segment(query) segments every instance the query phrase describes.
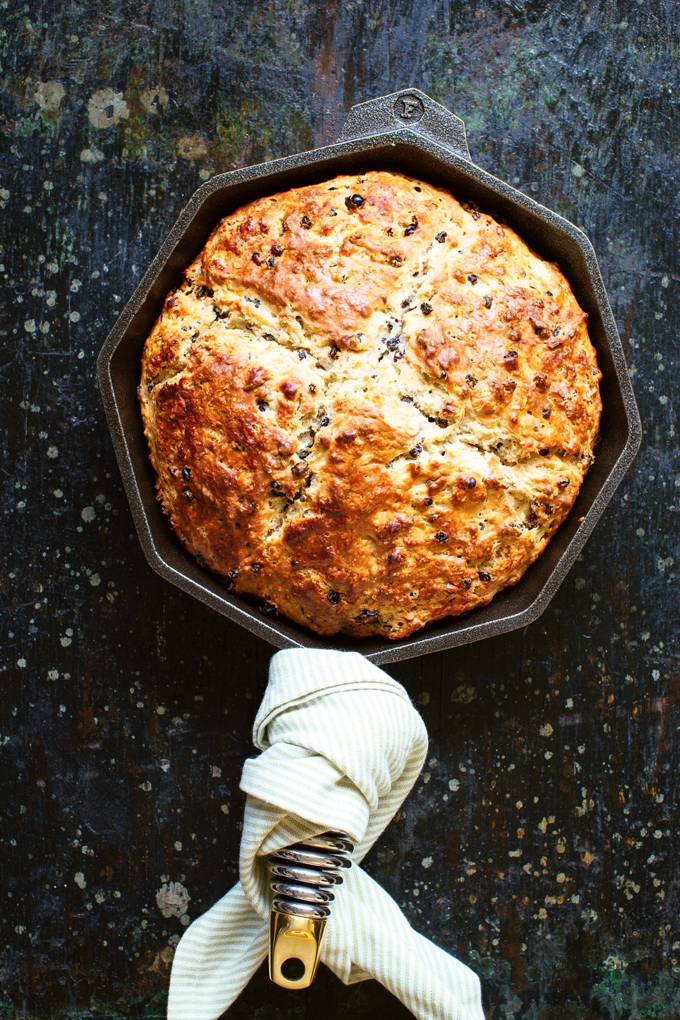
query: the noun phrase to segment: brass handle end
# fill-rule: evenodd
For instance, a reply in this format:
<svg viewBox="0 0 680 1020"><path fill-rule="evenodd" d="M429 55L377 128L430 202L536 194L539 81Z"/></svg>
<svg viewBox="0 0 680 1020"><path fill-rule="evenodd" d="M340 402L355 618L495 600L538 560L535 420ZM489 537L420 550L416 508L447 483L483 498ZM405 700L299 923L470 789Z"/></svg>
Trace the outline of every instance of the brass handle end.
<svg viewBox="0 0 680 1020"><path fill-rule="evenodd" d="M278 986L289 989L304 989L311 985L316 974L325 936L326 919L309 918L281 912L275 909L270 914L270 937L269 970L270 979Z"/></svg>

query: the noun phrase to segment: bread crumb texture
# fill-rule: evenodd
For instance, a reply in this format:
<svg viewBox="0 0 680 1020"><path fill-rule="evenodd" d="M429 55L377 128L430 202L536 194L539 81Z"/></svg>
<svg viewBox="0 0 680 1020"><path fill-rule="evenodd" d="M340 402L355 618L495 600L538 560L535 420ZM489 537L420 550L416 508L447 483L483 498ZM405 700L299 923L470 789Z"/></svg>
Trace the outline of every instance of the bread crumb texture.
<svg viewBox="0 0 680 1020"><path fill-rule="evenodd" d="M516 583L566 517L592 460L600 416L599 371L584 314L559 268L534 254L513 230L449 193L400 174L377 171L294 189L252 202L223 219L164 307L145 345L139 397L160 499L177 535L204 566L222 575L236 591L257 597L264 613L281 614L319 633L404 638L430 622L487 604L499 590Z"/></svg>

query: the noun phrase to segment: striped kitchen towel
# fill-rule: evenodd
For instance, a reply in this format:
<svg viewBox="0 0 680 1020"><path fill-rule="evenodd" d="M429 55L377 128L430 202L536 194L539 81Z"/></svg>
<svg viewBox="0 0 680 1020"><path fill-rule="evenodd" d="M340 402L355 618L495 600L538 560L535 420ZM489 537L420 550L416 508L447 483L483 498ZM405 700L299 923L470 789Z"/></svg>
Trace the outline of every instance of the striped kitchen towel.
<svg viewBox="0 0 680 1020"><path fill-rule="evenodd" d="M168 1020L216 1020L232 1004L267 955L271 898L266 857L273 851L326 830L345 830L355 845L353 864L336 892L321 960L346 984L375 977L421 1020L484 1020L478 977L466 966L413 930L392 897L358 865L402 804L420 773L428 747L427 731L402 685L357 653L322 650L282 650L272 658L268 687L254 723L253 739L262 754L245 762L240 786L247 794L240 857L240 882L187 929L176 950L171 977L168 1008Z"/></svg>

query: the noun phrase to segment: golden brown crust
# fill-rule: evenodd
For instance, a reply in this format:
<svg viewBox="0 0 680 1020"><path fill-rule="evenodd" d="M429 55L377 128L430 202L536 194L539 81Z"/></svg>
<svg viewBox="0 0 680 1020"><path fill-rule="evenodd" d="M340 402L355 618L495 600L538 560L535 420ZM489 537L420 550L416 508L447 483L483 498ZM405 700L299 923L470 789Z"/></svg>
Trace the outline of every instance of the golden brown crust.
<svg viewBox="0 0 680 1020"><path fill-rule="evenodd" d="M160 498L175 530L201 562L275 610L320 633L404 637L431 621L488 603L496 592L519 579L567 515L592 458L601 409L596 359L582 312L559 268L537 257L512 230L437 188L398 174L376 171L297 189L254 202L222 220L166 305L145 345L140 401Z"/></svg>

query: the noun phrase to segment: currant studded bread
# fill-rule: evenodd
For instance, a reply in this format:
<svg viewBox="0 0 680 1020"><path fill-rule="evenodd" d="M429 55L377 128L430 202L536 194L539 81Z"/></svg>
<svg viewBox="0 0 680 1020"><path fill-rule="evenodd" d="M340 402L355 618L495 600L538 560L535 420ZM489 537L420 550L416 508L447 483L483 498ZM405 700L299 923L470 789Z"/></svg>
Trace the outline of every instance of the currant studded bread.
<svg viewBox="0 0 680 1020"><path fill-rule="evenodd" d="M265 612L280 613L321 634L379 635L396 640L435 620L486 604L503 588L516 582L566 517L593 457L600 416L599 371L583 313L560 269L533 253L511 228L438 188L400 174L376 171L295 189L253 202L223 219L166 303L145 345L139 395L161 502L177 534L202 564L223 576L236 591L258 597Z"/></svg>

